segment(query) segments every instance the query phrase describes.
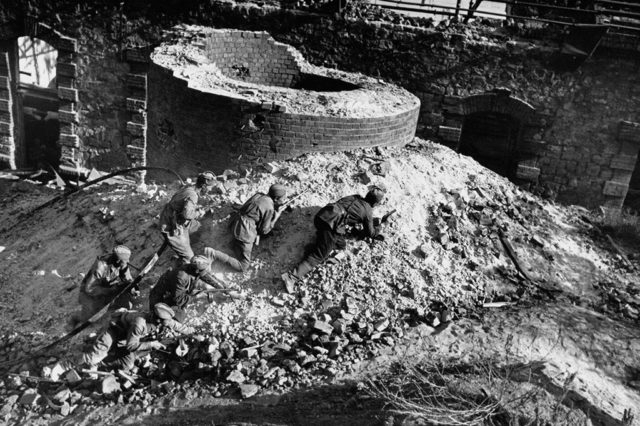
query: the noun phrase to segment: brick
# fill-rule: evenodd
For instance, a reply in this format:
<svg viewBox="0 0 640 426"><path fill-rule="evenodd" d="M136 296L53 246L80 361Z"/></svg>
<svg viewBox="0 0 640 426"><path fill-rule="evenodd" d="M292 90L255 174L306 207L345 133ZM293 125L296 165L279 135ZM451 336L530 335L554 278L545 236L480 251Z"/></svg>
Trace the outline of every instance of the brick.
<svg viewBox="0 0 640 426"><path fill-rule="evenodd" d="M58 75L63 76L74 78L77 76L77 67L75 63L64 63L58 62L56 65L56 71Z"/></svg>
<svg viewBox="0 0 640 426"><path fill-rule="evenodd" d="M9 112L10 114L11 110L11 101L9 100L4 100L0 99L0 111Z"/></svg>
<svg viewBox="0 0 640 426"><path fill-rule="evenodd" d="M78 52L77 44L77 40L73 38L62 36L54 43L54 47L55 47L59 50L74 53Z"/></svg>
<svg viewBox="0 0 640 426"><path fill-rule="evenodd" d="M77 135L71 134L61 133L59 137L59 143L64 146L76 148L79 148L80 144L79 138Z"/></svg>
<svg viewBox="0 0 640 426"><path fill-rule="evenodd" d="M458 142L461 134L461 129L452 127L444 126L438 126L438 134L444 141L451 142Z"/></svg>
<svg viewBox="0 0 640 426"><path fill-rule="evenodd" d="M59 87L58 90L58 97L63 100L66 100L74 102L78 102L78 90L74 89Z"/></svg>
<svg viewBox="0 0 640 426"><path fill-rule="evenodd" d="M131 121L127 122L127 129L129 133L135 136L143 136L146 128L146 126L138 123L135 123Z"/></svg>
<svg viewBox="0 0 640 426"><path fill-rule="evenodd" d="M618 139L633 142L640 143L640 124L638 123L627 121L622 121L619 123L618 134Z"/></svg>
<svg viewBox="0 0 640 426"><path fill-rule="evenodd" d="M126 79L126 83L128 87L138 88L141 89L145 89L146 91L147 83L147 75L145 74L128 74Z"/></svg>
<svg viewBox="0 0 640 426"><path fill-rule="evenodd" d="M0 134L2 134L12 136L13 134L13 124L9 122L1 121L0 122Z"/></svg>
<svg viewBox="0 0 640 426"><path fill-rule="evenodd" d="M128 111L132 112L136 112L145 111L147 103L143 100L132 98L127 98L126 101L126 106Z"/></svg>
<svg viewBox="0 0 640 426"><path fill-rule="evenodd" d="M632 171L634 171L637 160L637 156L625 155L619 155L612 158L609 166L613 169Z"/></svg>
<svg viewBox="0 0 640 426"><path fill-rule="evenodd" d="M516 177L520 179L526 180L530 180L532 181L537 180L540 174L540 170L538 167L534 167L521 164L518 164L516 172Z"/></svg>
<svg viewBox="0 0 640 426"><path fill-rule="evenodd" d="M628 185L618 182L610 181L605 182L603 192L602 190L603 195L611 196L616 197L625 197L628 191Z"/></svg>
<svg viewBox="0 0 640 426"><path fill-rule="evenodd" d="M0 89L9 91L10 87L9 82L9 78L5 76L0 76ZM0 57L2 56L1 54Z"/></svg>

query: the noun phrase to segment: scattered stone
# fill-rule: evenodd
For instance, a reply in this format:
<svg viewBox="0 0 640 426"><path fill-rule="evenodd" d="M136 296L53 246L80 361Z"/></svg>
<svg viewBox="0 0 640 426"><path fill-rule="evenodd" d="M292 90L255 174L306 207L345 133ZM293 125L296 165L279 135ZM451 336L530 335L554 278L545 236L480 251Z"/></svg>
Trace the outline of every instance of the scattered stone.
<svg viewBox="0 0 640 426"><path fill-rule="evenodd" d="M109 395L113 393L120 392L121 388L115 376L110 375L102 379L100 386L100 392L104 395Z"/></svg>
<svg viewBox="0 0 640 426"><path fill-rule="evenodd" d="M76 369L70 369L65 375L65 380L69 383L73 384L81 381L82 379L79 374L74 370Z"/></svg>
<svg viewBox="0 0 640 426"><path fill-rule="evenodd" d="M379 332L383 331L384 330L388 327L390 323L388 319L382 319L384 320L377 321L374 325L374 329Z"/></svg>
<svg viewBox="0 0 640 426"><path fill-rule="evenodd" d="M40 398L40 396L35 389L27 389L20 398L19 403L20 404L26 406L33 406L37 404Z"/></svg>
<svg viewBox="0 0 640 426"><path fill-rule="evenodd" d="M230 382L234 382L239 384L244 383L246 379L244 375L239 371L238 370L234 370L227 376L226 380Z"/></svg>
<svg viewBox="0 0 640 426"><path fill-rule="evenodd" d="M12 412L14 406L18 400L19 396L17 395L10 395L4 399L4 403L1 409L0 410L0 418L4 417Z"/></svg>
<svg viewBox="0 0 640 426"><path fill-rule="evenodd" d="M240 388L241 394L243 399L249 398L257 394L259 390L259 386L252 384L240 384Z"/></svg>
<svg viewBox="0 0 640 426"><path fill-rule="evenodd" d="M262 165L263 167L267 172L272 174L277 172L279 169L279 167L274 163L273 162L269 162Z"/></svg>
<svg viewBox="0 0 640 426"><path fill-rule="evenodd" d="M329 324L323 321L317 320L315 320L313 324L313 329L325 334L330 335L333 331L333 327Z"/></svg>

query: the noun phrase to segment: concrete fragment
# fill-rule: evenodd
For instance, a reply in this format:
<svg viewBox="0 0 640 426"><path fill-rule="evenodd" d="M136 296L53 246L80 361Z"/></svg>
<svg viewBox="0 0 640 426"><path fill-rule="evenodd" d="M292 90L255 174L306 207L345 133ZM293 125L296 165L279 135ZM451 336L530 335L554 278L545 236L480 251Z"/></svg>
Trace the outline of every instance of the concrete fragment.
<svg viewBox="0 0 640 426"><path fill-rule="evenodd" d="M73 384L74 383L80 382L82 379L79 374L74 370L76 369L70 369L65 375L65 380L69 383Z"/></svg>
<svg viewBox="0 0 640 426"><path fill-rule="evenodd" d="M244 383L246 379L244 375L239 371L238 370L234 370L227 376L226 380L230 382L234 382L239 384Z"/></svg>
<svg viewBox="0 0 640 426"><path fill-rule="evenodd" d="M256 355L257 353L257 349L255 348L244 348L239 351L239 357L242 358L250 358Z"/></svg>
<svg viewBox="0 0 640 426"><path fill-rule="evenodd" d="M121 388L115 376L110 375L101 380L100 387L100 391L103 395L107 395L121 391Z"/></svg>
<svg viewBox="0 0 640 426"><path fill-rule="evenodd" d="M257 394L259 390L259 386L252 384L242 384L239 386L241 392L242 398L249 398Z"/></svg>
<svg viewBox="0 0 640 426"><path fill-rule="evenodd" d="M19 403L21 405L27 406L27 407L36 405L38 402L40 398L40 396L35 389L27 389L20 398Z"/></svg>
<svg viewBox="0 0 640 426"><path fill-rule="evenodd" d="M272 174L278 171L279 169L277 165L274 163L271 162L263 164L263 168L269 173L273 173Z"/></svg>
<svg viewBox="0 0 640 426"><path fill-rule="evenodd" d="M1 409L0 410L0 418L5 416L11 413L15 404L18 401L19 397L18 395L11 395L7 397L6 397L4 401L4 403Z"/></svg>
<svg viewBox="0 0 640 426"><path fill-rule="evenodd" d="M331 334L333 331L333 327L329 324L323 321L317 320L315 320L313 324L313 329L325 334Z"/></svg>
<svg viewBox="0 0 640 426"><path fill-rule="evenodd" d="M52 397L53 400L59 403L63 403L69 399L71 395L71 391L67 388L63 388L63 389L54 394Z"/></svg>
<svg viewBox="0 0 640 426"><path fill-rule="evenodd" d="M377 321L374 325L374 329L379 332L380 332L386 329L389 325L389 320L385 318L385 319Z"/></svg>
<svg viewBox="0 0 640 426"><path fill-rule="evenodd" d="M346 329L346 325L344 321L340 319L338 319L332 323L334 330L337 334L342 334L344 333Z"/></svg>

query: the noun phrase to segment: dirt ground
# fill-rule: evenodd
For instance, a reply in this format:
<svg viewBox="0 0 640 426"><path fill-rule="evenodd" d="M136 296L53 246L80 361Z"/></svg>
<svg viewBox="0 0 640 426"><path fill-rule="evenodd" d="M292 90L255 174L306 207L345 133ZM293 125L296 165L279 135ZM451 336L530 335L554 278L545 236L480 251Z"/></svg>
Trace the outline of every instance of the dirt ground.
<svg viewBox="0 0 640 426"><path fill-rule="evenodd" d="M246 300L217 297L214 303L197 303L188 322L221 342L250 338L260 343L269 340L296 348L296 362L306 367L276 383L262 380L249 369L245 375L262 389L257 396L242 401L234 384L216 385L225 378L182 380L142 401L127 403L87 393L66 418L47 406L26 407L16 402L1 418L11 424L130 424L400 424L403 420L364 392L362 383L398 362L411 364L434 358L463 362L487 358L501 370L517 371L509 379L517 389L536 388L537 402L520 409L522 418L549 424L621 424L625 408L637 412L631 424L640 424L640 368L636 354L640 346L638 273L628 268L584 209L557 205L529 194L471 160L433 143L417 139L407 147L304 156L296 160L275 164L277 171L256 164L245 177L228 172L204 204L212 209L192 243L196 254L208 245L231 253L227 222L235 204L279 181L296 193L308 190L281 219L271 236L260 241L251 270L241 275L214 264L215 275L242 290ZM0 304L0 358L14 360L64 334L67 319L77 307L77 285L96 257L117 244L127 244L133 251L132 263L139 266L156 251L161 242L156 223L160 210L178 186L97 186L29 216L22 215L60 192L23 181L0 179ZM375 210L377 217L393 209L397 210L384 230L386 241L373 243L351 239L342 255L312 272L296 295L285 295L279 276L302 259L304 246L314 241L313 215L323 204L352 193L364 194L369 183L383 184L388 190L386 202ZM88 335L99 326L57 348L36 363L22 363L3 373L0 396L22 395L30 385L13 386L7 373L41 376L41 368L62 360L76 360ZM343 309L353 316L344 335L331 335L341 346L336 357L311 351L309 325L317 318L335 320ZM147 292L162 272L175 263L167 252L142 284L136 307L145 309ZM504 250L500 234L510 242L532 282L523 279ZM438 325L443 305L452 313L452 322ZM267 365L277 367L291 364L270 360ZM312 364L300 360L313 354Z"/></svg>

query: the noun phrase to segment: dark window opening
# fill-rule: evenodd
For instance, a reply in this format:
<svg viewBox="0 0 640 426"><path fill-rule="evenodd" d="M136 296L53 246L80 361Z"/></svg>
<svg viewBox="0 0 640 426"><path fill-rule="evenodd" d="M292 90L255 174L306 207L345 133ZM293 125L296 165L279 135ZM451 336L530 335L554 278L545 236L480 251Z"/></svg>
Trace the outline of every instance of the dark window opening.
<svg viewBox="0 0 640 426"><path fill-rule="evenodd" d="M516 151L520 127L520 121L508 115L490 112L479 112L466 116L463 124L458 151L462 154L470 156L484 166L503 176L510 178L514 177L517 164Z"/></svg>
<svg viewBox="0 0 640 426"><path fill-rule="evenodd" d="M21 37L17 40L19 72L20 77L19 86L20 101L22 105L24 132L24 142L27 166L47 169L51 166L58 167L60 158L58 109L59 105L56 80L56 72L57 50L44 41L31 37Z"/></svg>

